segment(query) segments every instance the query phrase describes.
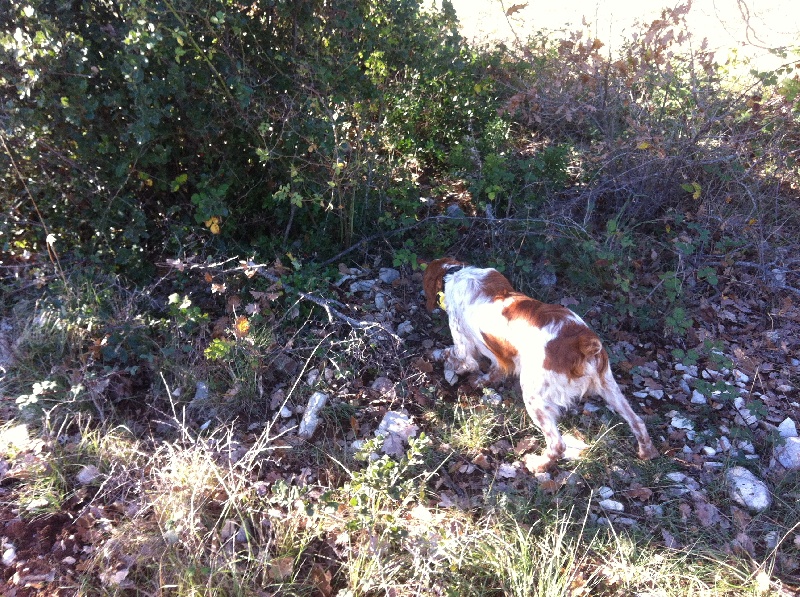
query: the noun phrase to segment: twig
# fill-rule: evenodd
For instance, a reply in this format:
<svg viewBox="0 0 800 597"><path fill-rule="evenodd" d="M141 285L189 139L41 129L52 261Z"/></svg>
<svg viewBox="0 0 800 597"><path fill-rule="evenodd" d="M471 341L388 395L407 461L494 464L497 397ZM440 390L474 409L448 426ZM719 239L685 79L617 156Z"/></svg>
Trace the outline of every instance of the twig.
<svg viewBox="0 0 800 597"><path fill-rule="evenodd" d="M280 278L266 271L265 272L266 265L248 262L246 266L242 266L241 270L250 269L255 269L259 275L275 283L280 284L285 290L296 294L303 299L313 303L321 307L326 311L329 321L333 321L334 316L350 325L352 327L369 331L373 328L379 328L393 338L397 344L402 344L403 340L380 323L360 320L357 320L346 315L332 306L332 302L328 300L294 288L282 282Z"/></svg>
<svg viewBox="0 0 800 597"><path fill-rule="evenodd" d="M301 298L322 307L326 312L331 323L335 317L355 328L362 329L368 332L372 332L374 328L380 328L381 332L388 334L399 345L405 341L379 322L358 320L348 316L337 309L333 306L337 301L327 299L302 291L284 283L279 277L267 271L268 266L264 264L257 264L250 261L243 262L234 256L216 264L195 264L189 265L189 269L209 269L221 266L233 260L237 260L244 264L226 271L238 271L255 270L259 275L276 284L280 284L285 291L295 294ZM171 266L176 267L171 263L167 263Z"/></svg>

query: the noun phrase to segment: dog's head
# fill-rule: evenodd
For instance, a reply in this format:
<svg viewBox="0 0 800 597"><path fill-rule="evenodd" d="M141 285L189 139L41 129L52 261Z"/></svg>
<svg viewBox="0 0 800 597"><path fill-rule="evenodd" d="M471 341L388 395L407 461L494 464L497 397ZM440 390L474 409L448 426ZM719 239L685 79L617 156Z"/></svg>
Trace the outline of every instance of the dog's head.
<svg viewBox="0 0 800 597"><path fill-rule="evenodd" d="M463 265L463 263L451 258L446 257L429 262L423 276L423 288L425 293L427 310L431 312L435 309L438 303L438 294L444 290L444 278L451 267L459 265Z"/></svg>

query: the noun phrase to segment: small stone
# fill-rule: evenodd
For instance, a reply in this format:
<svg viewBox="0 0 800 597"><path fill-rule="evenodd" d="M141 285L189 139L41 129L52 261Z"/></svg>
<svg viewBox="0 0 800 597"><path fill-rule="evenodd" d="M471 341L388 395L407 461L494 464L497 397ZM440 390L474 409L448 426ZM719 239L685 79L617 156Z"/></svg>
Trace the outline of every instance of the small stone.
<svg viewBox="0 0 800 597"><path fill-rule="evenodd" d="M281 409L280 414L281 418L288 418L292 416L293 415L293 411L289 407L285 406Z"/></svg>
<svg viewBox="0 0 800 597"><path fill-rule="evenodd" d="M76 476L78 483L82 485L86 485L90 483L96 479L100 474L99 470L96 466L92 465L86 465L80 470Z"/></svg>
<svg viewBox="0 0 800 597"><path fill-rule="evenodd" d="M459 219L466 218L466 214L460 207L458 204L451 204L446 207L445 212L446 215L451 218L457 218Z"/></svg>
<svg viewBox="0 0 800 597"><path fill-rule="evenodd" d="M684 473L677 471L679 472L672 472L665 474L666 478L675 483L682 483L688 478Z"/></svg>
<svg viewBox="0 0 800 597"><path fill-rule="evenodd" d="M774 449L774 457L783 467L789 470L800 470L800 437L785 437L783 445L776 445Z"/></svg>
<svg viewBox="0 0 800 597"><path fill-rule="evenodd" d="M380 376L374 380L370 387L374 391L378 392L382 397L393 401L396 396L395 384L388 377Z"/></svg>
<svg viewBox="0 0 800 597"><path fill-rule="evenodd" d="M363 292L368 292L372 291L376 283L376 280L360 280L355 282L350 285L350 293Z"/></svg>
<svg viewBox="0 0 800 597"><path fill-rule="evenodd" d="M3 551L1 560L3 565L9 567L15 563L17 556L16 551L14 546L9 544L4 544L5 549Z"/></svg>
<svg viewBox="0 0 800 597"><path fill-rule="evenodd" d="M400 274L398 270L391 268L381 268L379 271L379 278L383 283L387 284L391 284L400 278Z"/></svg>
<svg viewBox="0 0 800 597"><path fill-rule="evenodd" d="M209 390L208 385L202 381L198 381L196 384L196 391L192 401L200 401L204 400L208 398Z"/></svg>
<svg viewBox="0 0 800 597"><path fill-rule="evenodd" d="M674 428L679 429L694 430L694 423L690 420L680 415L677 414L672 417L671 424Z"/></svg>
<svg viewBox="0 0 800 597"><path fill-rule="evenodd" d="M751 411L747 408L745 400L742 396L737 396L734 400L734 406L738 414L737 419L741 419L743 423L750 427L757 425L758 421Z"/></svg>
<svg viewBox="0 0 800 597"><path fill-rule="evenodd" d="M624 512L624 505L620 502L610 499L604 499L597 503L601 508L605 510L616 512Z"/></svg>
<svg viewBox="0 0 800 597"><path fill-rule="evenodd" d="M798 436L796 425L794 421L788 417L778 425L778 429L781 437L785 438L794 437Z"/></svg>
<svg viewBox="0 0 800 597"><path fill-rule="evenodd" d="M695 389L692 394L691 403L696 404L707 404L707 399L702 393Z"/></svg>
<svg viewBox="0 0 800 597"><path fill-rule="evenodd" d="M750 377L744 373L737 369L733 369L733 374L735 381L741 383L747 383L750 381Z"/></svg>
<svg viewBox="0 0 800 597"><path fill-rule="evenodd" d="M397 334L400 336L404 336L409 334L413 332L413 324L409 321L405 321L398 325L397 330Z"/></svg>
<svg viewBox="0 0 800 597"><path fill-rule="evenodd" d="M313 435L320 421L319 412L324 406L328 399L328 395L321 392L314 392L310 397L301 421L298 432L298 436L304 439L310 439Z"/></svg>
<svg viewBox="0 0 800 597"><path fill-rule="evenodd" d="M376 294L374 301L376 309L380 311L385 311L388 305L386 295L380 292Z"/></svg>
<svg viewBox="0 0 800 597"><path fill-rule="evenodd" d="M663 399L664 395L664 391L660 389L651 389L649 392L651 397L652 397L659 400Z"/></svg>
<svg viewBox="0 0 800 597"><path fill-rule="evenodd" d="M726 479L728 483L728 488L731 499L742 506L753 512L761 512L769 508L772 502L772 497L765 483L759 479L751 472L746 468L739 466L735 466L728 470L726 474Z"/></svg>
<svg viewBox="0 0 800 597"><path fill-rule="evenodd" d="M713 447L709 446L703 446L702 451L705 455L710 456L715 456L717 452Z"/></svg>
<svg viewBox="0 0 800 597"><path fill-rule="evenodd" d="M597 489L598 496L602 499L608 499L610 498L615 494L612 488L605 486L603 486Z"/></svg>
<svg viewBox="0 0 800 597"><path fill-rule="evenodd" d="M644 505L644 511L645 515L652 518L658 518L663 517L664 511L663 506L656 504L651 505Z"/></svg>

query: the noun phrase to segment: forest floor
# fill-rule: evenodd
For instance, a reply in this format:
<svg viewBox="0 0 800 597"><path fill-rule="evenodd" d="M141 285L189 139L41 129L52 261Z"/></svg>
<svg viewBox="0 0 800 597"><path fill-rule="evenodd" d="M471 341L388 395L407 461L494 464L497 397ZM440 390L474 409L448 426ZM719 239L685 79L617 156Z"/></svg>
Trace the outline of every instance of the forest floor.
<svg viewBox="0 0 800 597"><path fill-rule="evenodd" d="M550 473L534 473L525 466L526 455L541 449L541 437L526 418L515 381L489 391L475 390L465 378L448 384L432 352L450 342L445 316L425 312L420 295L421 274L408 268L339 267L341 278L318 296L334 310L329 321L300 318L297 301L284 317L297 321L271 342L270 360L257 384L263 399L232 424L224 421L241 388L199 381L194 387L171 388L172 397L195 395L183 410L131 404L121 398L136 382L117 373L97 382L96 400L118 402L117 427L98 436L89 425L73 424L38 432L17 414L16 396L2 395L3 429L0 446L0 534L2 538L4 595L73 594L94 585L112 593L137 589L136 573L153 540L134 537L131 526L151 527L165 544L186 542L174 513L166 521L162 512L163 490L180 493L192 486L191 494L217 513L202 531L221 545L264 541L255 527L245 540L239 530L248 526L226 509L232 490L274 497L277 487L301 489L304 503L325 507L336 490L358 495L357 470L366 470L353 459L354 447L374 436L388 412L400 414L399 427L374 446L373 463L383 452L400 464L397 475L380 487L421 493L395 496L409 526L445 525L450 512L484 512L498 495L527 496L543 509L577 505L584 512L573 516L590 527L605 527L646 537L644 544L675 553L734 560L745 567L741 583L788 595L800 588L800 479L775 459L800 420L800 298L753 271L733 266L722 276L716 294L699 299L688 314L695 324L679 347L657 332L644 336L600 326L601 303L584 315L605 340L617 379L636 410L643 415L661 457L649 463L636 461L634 440L619 419L594 399L563 417L561 425L575 450ZM329 595L348 585L337 562L348 560L341 533L319 537L312 565L299 557L273 557L261 584L294 582L302 569L317 594ZM573 571L567 595L599 587L612 595L627 585L591 557ZM770 491L770 507L749 506L736 496L725 472L742 464ZM227 482L176 478L178 451L200 449L208 460L198 471L183 473L214 476L212 464L232 475ZM429 440L423 486L403 485L402 472L418 462L405 457L409 439L422 431ZM316 391L328 397L320 426L309 440L297 435L310 394ZM275 298L259 293L234 298L226 299L255 312ZM195 283L211 296L211 275L198 269ZM292 506L273 501L268 516L291 515ZM659 582L649 581L654 594L670 594ZM62 493L41 490L41 483L60 484ZM562 305L577 304L575 297L561 297Z"/></svg>

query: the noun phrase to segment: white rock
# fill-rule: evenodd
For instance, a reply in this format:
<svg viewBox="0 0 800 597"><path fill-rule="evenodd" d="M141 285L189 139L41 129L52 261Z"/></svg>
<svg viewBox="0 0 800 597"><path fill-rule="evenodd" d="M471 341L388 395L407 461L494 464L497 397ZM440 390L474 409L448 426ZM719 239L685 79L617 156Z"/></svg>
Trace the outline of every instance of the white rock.
<svg viewBox="0 0 800 597"><path fill-rule="evenodd" d="M750 381L750 377L744 373L737 369L733 369L733 374L735 381L741 383L747 383Z"/></svg>
<svg viewBox="0 0 800 597"><path fill-rule="evenodd" d="M208 397L209 391L209 387L205 382L201 381L196 381L196 391L192 401L200 401L204 400Z"/></svg>
<svg viewBox="0 0 800 597"><path fill-rule="evenodd" d="M675 483L683 483L688 477L682 472L677 471L675 472L670 472L665 475L669 480Z"/></svg>
<svg viewBox="0 0 800 597"><path fill-rule="evenodd" d="M707 404L707 399L702 393L695 389L692 394L691 403L696 404Z"/></svg>
<svg viewBox="0 0 800 597"><path fill-rule="evenodd" d="M772 497L765 483L759 479L746 468L739 466L735 466L728 470L726 474L726 478L728 485L728 489L731 499L749 510L755 512L761 512L769 508L772 502Z"/></svg>
<svg viewBox="0 0 800 597"><path fill-rule="evenodd" d="M283 418L287 418L292 417L293 413L292 409L286 406L284 406L281 410L279 415Z"/></svg>
<svg viewBox="0 0 800 597"><path fill-rule="evenodd" d="M654 398L659 400L663 399L664 395L664 391L660 389L650 389L649 394L650 392L650 396Z"/></svg>
<svg viewBox="0 0 800 597"><path fill-rule="evenodd" d="M713 447L709 446L704 446L702 449L703 453L708 456L712 456L716 455L717 451Z"/></svg>
<svg viewBox="0 0 800 597"><path fill-rule="evenodd" d="M663 517L664 511L663 506L656 504L651 505L645 505L644 508L645 515L652 518Z"/></svg>
<svg viewBox="0 0 800 597"><path fill-rule="evenodd" d="M304 439L310 439L315 431L320 422L319 413L326 403L328 399L328 395L321 392L314 392L310 397L301 421L298 432L298 436Z"/></svg>
<svg viewBox="0 0 800 597"><path fill-rule="evenodd" d="M390 433L396 433L401 435L405 440L416 435L417 427L412 424L410 416L404 412L394 411L388 411L384 416L381 422L375 432L375 436L384 436Z"/></svg>
<svg viewBox="0 0 800 597"><path fill-rule="evenodd" d="M601 486L603 487L598 488L597 492L598 496L602 499L608 499L610 498L615 494L612 488L605 486Z"/></svg>
<svg viewBox="0 0 800 597"><path fill-rule="evenodd" d="M605 510L616 512L624 512L624 505L620 502L610 499L605 499L598 502L598 503L601 508Z"/></svg>
<svg viewBox="0 0 800 597"><path fill-rule="evenodd" d="M16 551L14 546L9 544L4 544L4 548L2 555L2 564L5 566L10 566L15 563L17 555Z"/></svg>
<svg viewBox="0 0 800 597"><path fill-rule="evenodd" d="M96 479L100 474L99 470L96 466L92 465L86 465L80 470L76 476L78 483L82 485L86 485L90 483Z"/></svg>
<svg viewBox="0 0 800 597"><path fill-rule="evenodd" d="M698 367L695 365L691 365L687 366L681 363L677 363L674 367L676 371L680 371L684 372L693 377L698 377Z"/></svg>
<svg viewBox="0 0 800 597"><path fill-rule="evenodd" d="M672 416L671 424L674 428L679 429L694 430L694 423L690 420L680 415L676 414Z"/></svg>
<svg viewBox="0 0 800 597"><path fill-rule="evenodd" d="M734 406L738 413L738 417L748 426L753 426L759 423L757 419L747 407L745 400L742 396L737 396L734 400Z"/></svg>
<svg viewBox="0 0 800 597"><path fill-rule="evenodd" d="M418 428L412 421L407 413L395 411L388 411L375 431L376 436L384 438L384 442L382 448L383 452L391 456L401 457L405 451L405 446L410 438L416 436Z"/></svg>
<svg viewBox="0 0 800 597"><path fill-rule="evenodd" d="M797 437L798 434L795 422L791 419L787 417L778 427L779 432L781 437L787 438L790 437Z"/></svg>
<svg viewBox="0 0 800 597"><path fill-rule="evenodd" d="M350 285L350 293L363 292L367 292L372 291L376 283L376 280L360 280L355 282Z"/></svg>
<svg viewBox="0 0 800 597"><path fill-rule="evenodd" d="M390 284L396 280L400 278L400 274L398 270L390 268L381 268L379 271L379 278L382 282L386 284Z"/></svg>
<svg viewBox="0 0 800 597"><path fill-rule="evenodd" d="M497 475L502 478L515 478L517 475L517 468L513 464L505 463L501 463L498 468Z"/></svg>
<svg viewBox="0 0 800 597"><path fill-rule="evenodd" d="M764 542L767 549L774 549L778 545L780 537L778 532L773 530L766 533L764 537Z"/></svg>
<svg viewBox="0 0 800 597"><path fill-rule="evenodd" d="M774 458L785 468L791 470L800 470L800 437L786 437L783 445L776 445L774 449Z"/></svg>

